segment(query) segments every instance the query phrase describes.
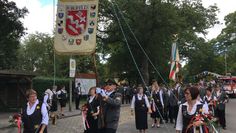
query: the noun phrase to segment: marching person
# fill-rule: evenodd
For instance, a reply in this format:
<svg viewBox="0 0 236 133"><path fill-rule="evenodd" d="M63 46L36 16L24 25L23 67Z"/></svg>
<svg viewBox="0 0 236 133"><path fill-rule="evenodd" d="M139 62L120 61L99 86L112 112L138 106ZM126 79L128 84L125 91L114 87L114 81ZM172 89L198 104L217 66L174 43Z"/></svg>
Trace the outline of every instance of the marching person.
<svg viewBox="0 0 236 133"><path fill-rule="evenodd" d="M52 124L55 125L56 124L57 114L56 113L58 109L58 98L56 90L57 90L57 86L53 86L52 89L52 105L50 111L51 112Z"/></svg>
<svg viewBox="0 0 236 133"><path fill-rule="evenodd" d="M208 112L214 116L215 116L215 112L216 100L217 100L216 95L215 97L212 93L212 87L208 87L206 90L206 96L205 94L204 98L203 102L204 100L207 104L209 109L208 108Z"/></svg>
<svg viewBox="0 0 236 133"><path fill-rule="evenodd" d="M153 122L152 127L156 126L158 129L160 126L160 122L163 117L164 102L163 101L163 90L162 92L156 80L153 80L152 86L152 90L151 95L152 96L151 107L152 109L151 118L153 118Z"/></svg>
<svg viewBox="0 0 236 133"><path fill-rule="evenodd" d="M37 99L37 92L35 91L36 90L30 89L26 91L26 95L28 102L26 106L22 109L22 121L24 125L24 129L23 133L47 133L47 127L49 119L48 114L47 107L46 109L46 104L41 102Z"/></svg>
<svg viewBox="0 0 236 133"><path fill-rule="evenodd" d="M199 122L193 123L192 119L196 116L196 114L202 113L204 114L208 114L207 107L198 100L197 99L199 95L199 89L196 87L187 87L184 92L185 96L186 102L180 105L179 108L176 125L176 133L194 133L194 130L196 130L198 131L201 129L197 128L201 126L201 123ZM190 125L194 124L197 127L194 129L194 127Z"/></svg>
<svg viewBox="0 0 236 133"><path fill-rule="evenodd" d="M47 89L44 94L43 102L45 103L48 111L49 111L52 105L52 94L53 94L51 90L49 89Z"/></svg>
<svg viewBox="0 0 236 133"><path fill-rule="evenodd" d="M178 112L178 107L179 109L177 95L178 91L176 89L170 88L172 89L168 90L169 100L169 111L170 123L176 123L177 116Z"/></svg>
<svg viewBox="0 0 236 133"><path fill-rule="evenodd" d="M151 110L150 105L147 97L144 93L144 90L142 86L140 86L137 88L138 94L134 95L132 99L131 106L131 115L133 115L133 109L135 113L135 119L136 129L138 129L140 133L145 133L146 129L148 129L147 114L147 113L151 113Z"/></svg>
<svg viewBox="0 0 236 133"><path fill-rule="evenodd" d="M114 80L110 79L106 82L106 87L105 85L106 90L106 94L104 97L104 95L102 96L103 100L102 101L102 107L101 105L102 112L101 112L104 119L104 125L100 125L103 126L103 127L101 131L103 133L116 133L117 127L118 129L118 125L120 114L120 110L122 99L122 98L121 94L116 92L117 84Z"/></svg>
<svg viewBox="0 0 236 133"><path fill-rule="evenodd" d="M64 111L65 106L66 108L67 95L67 91L65 90L65 86L62 86L58 92L57 93L60 105L61 109L60 108L61 113L60 111L61 115L61 116L65 116Z"/></svg>
<svg viewBox="0 0 236 133"><path fill-rule="evenodd" d="M225 92L221 90L220 85L215 85L215 91L214 95L216 96L217 100L216 110L215 114L216 112L216 117L220 118L219 119L220 124L224 130L225 128L226 130L226 123L225 114L225 110L226 104L228 100L228 97Z"/></svg>
<svg viewBox="0 0 236 133"><path fill-rule="evenodd" d="M90 88L89 92L88 96L89 95L86 106L87 106L87 113L86 117L87 123L85 123L86 127L85 131L83 132L86 133L99 133L98 127L98 123L99 107L99 102L97 98L96 91L96 87L91 87L93 88Z"/></svg>

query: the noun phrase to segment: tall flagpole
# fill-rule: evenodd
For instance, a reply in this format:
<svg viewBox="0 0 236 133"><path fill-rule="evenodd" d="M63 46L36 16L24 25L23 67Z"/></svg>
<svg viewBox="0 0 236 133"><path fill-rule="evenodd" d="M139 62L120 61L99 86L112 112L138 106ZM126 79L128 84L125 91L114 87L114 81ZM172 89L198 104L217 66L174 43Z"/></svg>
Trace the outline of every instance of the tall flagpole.
<svg viewBox="0 0 236 133"><path fill-rule="evenodd" d="M55 50L53 47L53 61L54 67L53 65L54 69L54 73L53 82L53 86L55 86L56 70L56 61ZM53 31L54 33L54 28L55 14L55 0L53 0Z"/></svg>

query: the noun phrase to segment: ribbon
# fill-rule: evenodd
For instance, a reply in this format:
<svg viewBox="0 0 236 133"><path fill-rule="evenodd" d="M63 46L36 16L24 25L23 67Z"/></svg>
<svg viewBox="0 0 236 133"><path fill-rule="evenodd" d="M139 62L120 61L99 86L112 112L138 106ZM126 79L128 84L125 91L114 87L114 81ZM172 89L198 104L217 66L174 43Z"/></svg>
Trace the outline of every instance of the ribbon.
<svg viewBox="0 0 236 133"><path fill-rule="evenodd" d="M152 109L153 107L153 112L156 112L155 101L153 99Z"/></svg>
<svg viewBox="0 0 236 133"><path fill-rule="evenodd" d="M90 127L86 118L86 111L82 111L82 117L84 128L86 131L88 127L89 130ZM86 128L86 126L87 126L87 127Z"/></svg>
<svg viewBox="0 0 236 133"><path fill-rule="evenodd" d="M17 119L17 121L18 133L21 133L21 120L19 116Z"/></svg>

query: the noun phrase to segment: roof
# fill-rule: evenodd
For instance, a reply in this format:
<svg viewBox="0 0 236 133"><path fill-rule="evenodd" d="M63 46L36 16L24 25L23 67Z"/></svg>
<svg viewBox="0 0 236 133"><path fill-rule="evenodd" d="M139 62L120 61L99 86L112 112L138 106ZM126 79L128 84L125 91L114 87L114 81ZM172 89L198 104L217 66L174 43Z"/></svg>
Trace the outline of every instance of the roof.
<svg viewBox="0 0 236 133"><path fill-rule="evenodd" d="M10 70L0 70L0 77L23 77L21 76L26 77L24 76L29 77L34 77L37 75L35 73L31 72L22 71Z"/></svg>

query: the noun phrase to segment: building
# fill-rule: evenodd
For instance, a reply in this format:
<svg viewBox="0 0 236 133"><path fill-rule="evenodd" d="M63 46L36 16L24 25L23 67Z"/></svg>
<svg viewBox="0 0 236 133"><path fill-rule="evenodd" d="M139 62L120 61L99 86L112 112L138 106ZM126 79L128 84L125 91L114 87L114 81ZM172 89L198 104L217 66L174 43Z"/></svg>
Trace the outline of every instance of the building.
<svg viewBox="0 0 236 133"><path fill-rule="evenodd" d="M27 89L33 88L32 87L32 78L36 76L36 75L32 73L7 70L0 70L0 111L8 110L12 109L14 110L18 109L23 106L26 102L27 101L25 93Z"/></svg>

